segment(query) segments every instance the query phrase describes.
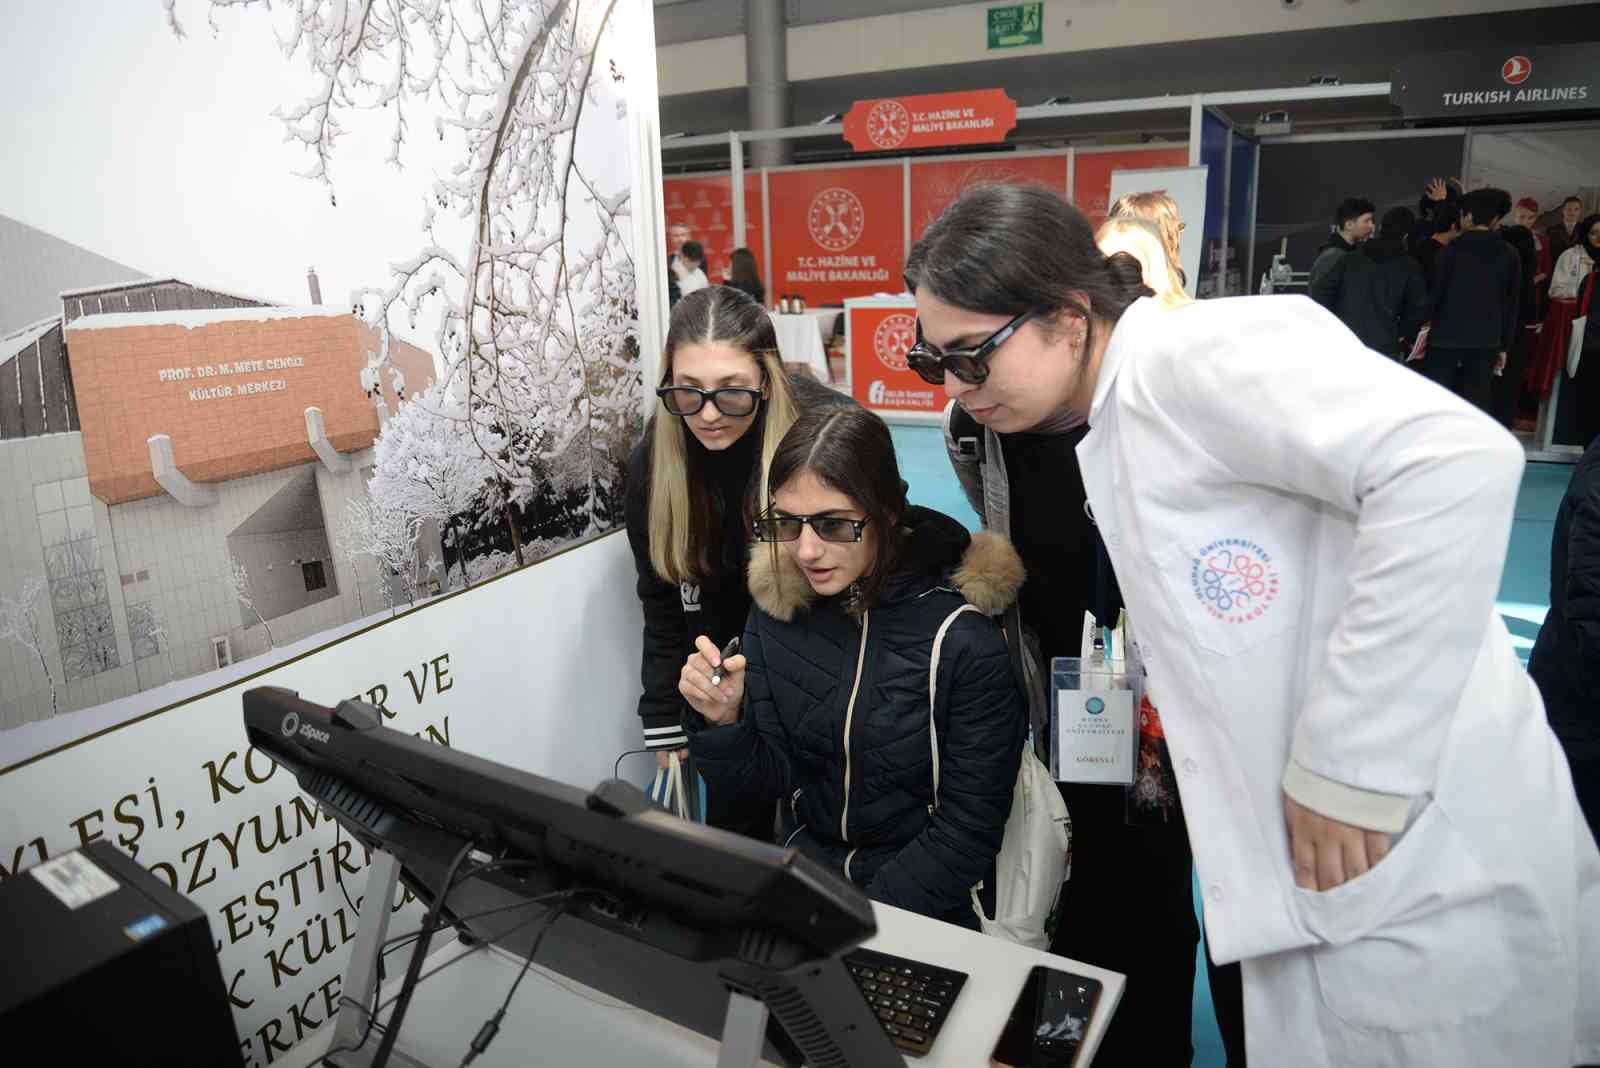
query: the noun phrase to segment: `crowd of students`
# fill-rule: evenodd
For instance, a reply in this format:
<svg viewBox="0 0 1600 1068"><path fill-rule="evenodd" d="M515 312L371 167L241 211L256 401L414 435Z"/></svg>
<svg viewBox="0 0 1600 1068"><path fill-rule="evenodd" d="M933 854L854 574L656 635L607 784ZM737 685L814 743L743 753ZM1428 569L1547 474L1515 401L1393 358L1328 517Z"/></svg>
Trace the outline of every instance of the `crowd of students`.
<svg viewBox="0 0 1600 1068"><path fill-rule="evenodd" d="M952 397L945 424L956 473L984 521L982 534L909 501L883 421L822 385L785 375L768 315L748 294L710 285L677 301L663 355L658 411L628 466L627 522L646 625L640 714L648 747L687 754L707 785L709 823L804 849L879 900L972 928L989 901L1028 720L1018 648L1045 659L1078 654L1085 611L1108 623L1127 605L1182 801L1135 817L1120 788L1063 785L1074 828L1072 873L1060 900L1052 949L1127 974L1129 983L1098 1064L1188 1065L1196 927L1190 870L1200 875L1211 959L1235 965L1212 981L1231 1064L1557 1064L1600 1061L1600 852L1579 810L1566 760L1493 605L1523 459L1517 442L1478 411L1395 364L1361 357L1361 343L1322 308L1298 298L1189 302L1159 202L1126 207L1150 221L1112 219L1099 235L1061 198L1037 187L997 185L969 189L920 236L906 267L919 323L909 365ZM1228 598L1207 598L1199 573L1218 573Z"/></svg>
<svg viewBox="0 0 1600 1068"><path fill-rule="evenodd" d="M1332 237L1311 266L1310 295L1337 315L1370 349L1417 364L1418 370L1511 427L1522 401L1548 398L1557 375L1564 373L1573 321L1581 315L1600 249L1600 215L1583 216L1581 200L1571 196L1562 204L1559 220L1542 232L1536 228L1540 205L1529 197L1514 202L1505 190L1487 187L1464 193L1456 183L1435 179L1421 197L1417 213L1404 206L1390 208L1375 227L1373 203L1354 197L1337 206ZM1575 377L1577 438L1584 444L1600 433L1600 359L1595 359ZM1596 331L1592 348L1600 348L1600 331Z"/></svg>

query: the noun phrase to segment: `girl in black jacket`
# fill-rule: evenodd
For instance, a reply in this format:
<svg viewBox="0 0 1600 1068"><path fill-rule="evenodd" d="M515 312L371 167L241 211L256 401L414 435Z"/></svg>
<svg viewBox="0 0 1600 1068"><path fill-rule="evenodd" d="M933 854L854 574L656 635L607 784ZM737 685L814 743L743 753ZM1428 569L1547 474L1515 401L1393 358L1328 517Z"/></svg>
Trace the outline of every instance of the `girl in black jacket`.
<svg viewBox="0 0 1600 1068"><path fill-rule="evenodd" d="M761 305L736 290L713 285L684 297L674 308L664 350L662 374L657 391L662 408L631 455L626 476L626 528L637 566L637 590L644 614L642 693L638 707L646 745L665 766L667 753L685 748L688 733L702 725L686 708L677 690L679 670L702 634L719 646L742 632L751 602L744 581L748 550L747 502L767 461L801 409L848 402L822 384L784 375L772 323ZM716 826L771 837L772 812L734 811L711 795L706 818Z"/></svg>
<svg viewBox="0 0 1600 1068"><path fill-rule="evenodd" d="M989 617L1007 608L1023 578L1020 561L1007 542L992 533L973 536L941 513L907 505L888 429L876 415L854 408L802 416L785 437L769 468L770 506L755 522L749 584L756 603L744 635L744 653L722 663L713 643L703 640L681 672L680 691L712 727L691 737L690 749L710 789L755 807L781 799L790 843L833 867L879 901L967 927L978 928L974 904L993 910L994 865L1008 817L1025 735L1025 718L1002 633ZM937 661L932 660L935 636L948 621ZM930 670L936 675L930 717ZM967 602L980 610L955 614Z"/></svg>

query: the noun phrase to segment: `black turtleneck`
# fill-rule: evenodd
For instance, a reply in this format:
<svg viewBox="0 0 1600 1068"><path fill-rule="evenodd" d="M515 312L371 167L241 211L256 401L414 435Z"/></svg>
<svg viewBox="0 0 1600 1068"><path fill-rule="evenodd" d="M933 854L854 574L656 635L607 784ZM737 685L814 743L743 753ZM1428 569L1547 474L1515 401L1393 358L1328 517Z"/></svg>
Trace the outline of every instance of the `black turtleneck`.
<svg viewBox="0 0 1600 1068"><path fill-rule="evenodd" d="M626 513L628 536L636 560L637 588L645 618L642 688L639 710L646 731L678 726L686 708L676 687L684 662L695 650L695 639L703 633L720 648L743 631L751 603L745 575L750 538L744 517L745 494L752 486L759 459L761 427L758 421L737 441L722 451L707 450L689 434L684 446L691 457L688 476L701 479L718 520L708 552L710 571L697 582L678 585L664 581L654 572L649 553L649 511L652 431L649 427L630 459L627 478ZM669 736L658 734L646 736L647 744Z"/></svg>
<svg viewBox="0 0 1600 1068"><path fill-rule="evenodd" d="M1089 429L1083 425L1065 433L1014 433L1000 436L1008 476L1011 539L1029 575L1018 596L1023 619L1037 633L1046 665L1050 658L1079 656L1084 611L1091 605L1096 555L1094 533L1085 509L1086 495L1075 450Z"/></svg>

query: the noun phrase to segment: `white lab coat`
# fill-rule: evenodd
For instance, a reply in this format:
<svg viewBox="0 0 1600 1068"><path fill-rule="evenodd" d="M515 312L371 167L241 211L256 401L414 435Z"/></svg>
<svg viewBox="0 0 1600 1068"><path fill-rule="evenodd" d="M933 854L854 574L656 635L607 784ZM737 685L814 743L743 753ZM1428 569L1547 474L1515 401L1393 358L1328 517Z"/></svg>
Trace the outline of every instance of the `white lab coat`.
<svg viewBox="0 0 1600 1068"><path fill-rule="evenodd" d="M1278 296L1206 301L1174 312L1142 299L1127 310L1109 341L1079 457L1093 514L1115 566L1179 777L1214 960L1243 962L1247 1040L1253 1065L1346 1068L1358 1065L1561 1066L1600 1061L1600 856L1577 807L1567 765L1494 604L1524 458L1514 439L1476 410L1407 368L1368 351L1333 315L1306 298ZM1376 827L1400 814L1393 851L1369 873L1323 894L1295 888L1282 804L1287 772L1327 814Z"/></svg>

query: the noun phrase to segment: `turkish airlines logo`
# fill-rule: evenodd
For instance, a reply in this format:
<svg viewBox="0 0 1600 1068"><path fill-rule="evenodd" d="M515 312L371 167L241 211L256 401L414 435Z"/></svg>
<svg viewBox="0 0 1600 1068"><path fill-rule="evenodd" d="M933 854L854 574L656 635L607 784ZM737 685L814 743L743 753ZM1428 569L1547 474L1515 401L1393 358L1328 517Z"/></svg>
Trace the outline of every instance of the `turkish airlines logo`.
<svg viewBox="0 0 1600 1068"><path fill-rule="evenodd" d="M885 317L877 327L874 336L874 351L881 363L895 371L905 371L908 367L907 352L915 341L916 321L914 315L895 313Z"/></svg>
<svg viewBox="0 0 1600 1068"><path fill-rule="evenodd" d="M1501 69L1501 78L1509 85L1519 85L1525 82L1531 75L1533 67L1531 59L1525 56L1516 55L1507 59Z"/></svg>
<svg viewBox="0 0 1600 1068"><path fill-rule="evenodd" d="M911 121L909 111L896 100L884 100L876 104L870 111L867 118L867 136L871 143L878 148L888 150L900 147L909 136Z"/></svg>
<svg viewBox="0 0 1600 1068"><path fill-rule="evenodd" d="M855 194L845 188L833 187L819 192L811 201L807 218L810 235L818 246L833 252L842 252L855 244L863 234L865 218L863 206Z"/></svg>

